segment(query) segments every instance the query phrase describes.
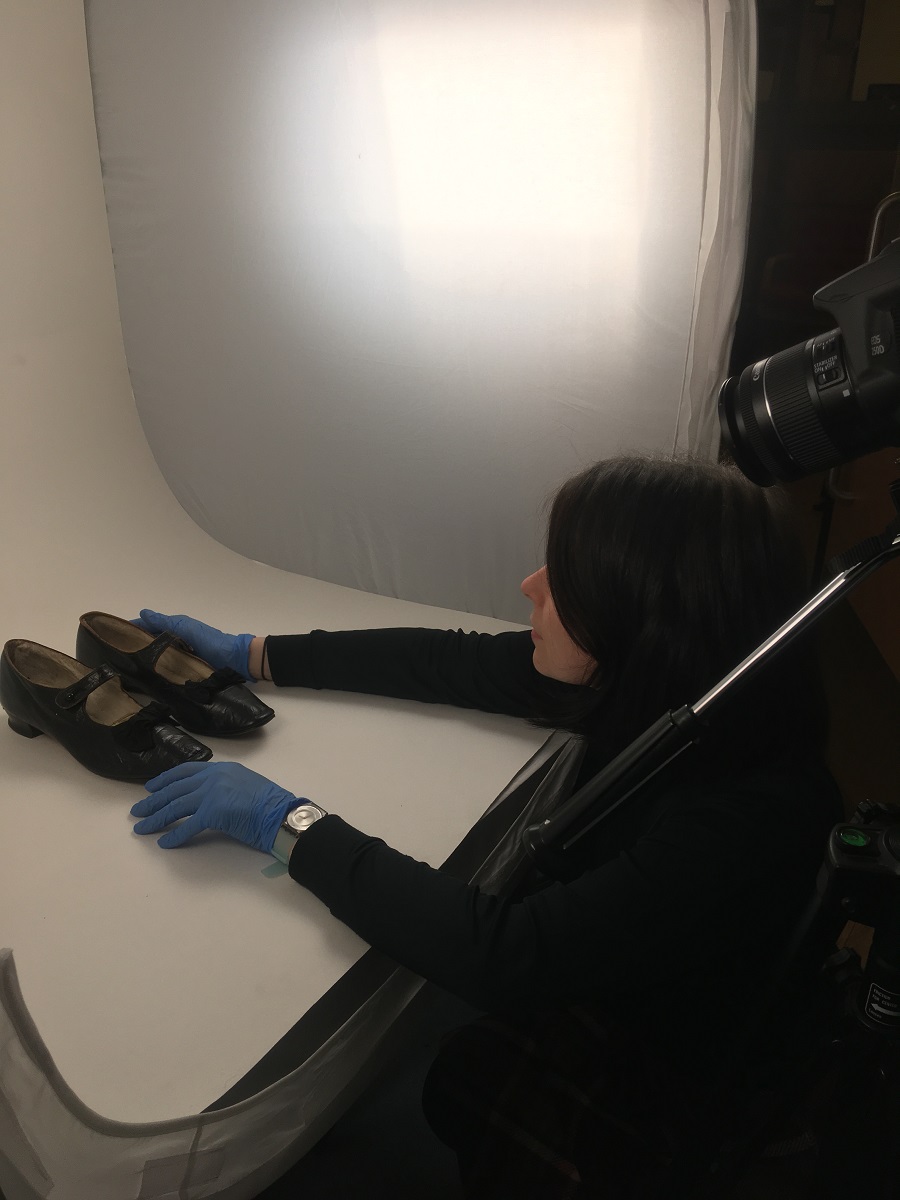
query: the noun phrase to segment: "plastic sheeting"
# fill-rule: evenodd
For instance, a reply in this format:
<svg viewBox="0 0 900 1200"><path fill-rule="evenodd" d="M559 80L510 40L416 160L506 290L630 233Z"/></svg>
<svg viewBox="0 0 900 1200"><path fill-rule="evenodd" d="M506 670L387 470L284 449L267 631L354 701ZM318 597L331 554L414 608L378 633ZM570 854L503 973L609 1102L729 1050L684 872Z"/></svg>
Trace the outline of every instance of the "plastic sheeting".
<svg viewBox="0 0 900 1200"><path fill-rule="evenodd" d="M11 950L0 950L0 1185L6 1200L115 1200L250 1200L310 1148L347 1104L347 1092L358 1087L379 1046L424 981L402 968L396 968L361 1006L306 1059L264 1090L233 1105L167 1122L128 1123L109 1120L88 1109L62 1078L29 1014L19 986ZM469 878L488 891L498 891L523 860L521 829L542 818L570 793L584 749L580 739L556 732L493 803L484 820L494 815L495 829L483 861ZM496 825L506 800L514 809Z"/></svg>
<svg viewBox="0 0 900 1200"><path fill-rule="evenodd" d="M334 1119L333 1106L346 1106L345 1090L356 1083L373 1049L423 982L400 968L312 1057L261 1093L226 1109L164 1122L133 1124L106 1119L88 1109L63 1081L28 1014L19 989L11 950L2 950L0 960L0 1185L6 1200L186 1200L214 1197L248 1200L275 1179L314 1144Z"/></svg>
<svg viewBox="0 0 900 1200"><path fill-rule="evenodd" d="M203 530L241 554L300 574L454 609L518 619L516 584L540 562L541 505L549 492L582 465L619 450L717 452L715 398L724 373L743 269L752 151L756 24L752 0L308 0L87 0L86 13L96 115L126 352L140 417L151 448L174 495Z"/></svg>

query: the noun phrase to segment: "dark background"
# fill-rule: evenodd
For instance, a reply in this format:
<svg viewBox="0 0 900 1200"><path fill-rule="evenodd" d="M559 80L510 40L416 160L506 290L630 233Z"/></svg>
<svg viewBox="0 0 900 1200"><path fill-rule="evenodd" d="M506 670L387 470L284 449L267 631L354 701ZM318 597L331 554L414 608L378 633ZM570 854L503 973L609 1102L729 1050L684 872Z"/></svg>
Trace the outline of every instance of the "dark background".
<svg viewBox="0 0 900 1200"><path fill-rule="evenodd" d="M758 102L750 223L743 301L735 335L732 366L736 369L834 324L812 306L813 291L867 260L871 221L881 198L899 188L898 149L900 142L900 3L893 0L758 0L759 54ZM900 236L900 207L892 215L892 237ZM872 52L877 46L893 48L872 62ZM881 68L894 80L870 77Z"/></svg>
<svg viewBox="0 0 900 1200"><path fill-rule="evenodd" d="M758 103L750 223L742 302L733 345L731 372L834 326L833 320L813 307L813 292L868 259L874 215L881 200L900 189L900 0L758 0L759 54ZM900 801L900 561L892 562L866 581L822 624L822 661L833 712L829 759L851 812L861 799ZM810 561L842 553L864 537L881 531L894 512L887 486L900 475L900 449L887 448L828 474L811 477L788 486L805 532ZM875 252L900 234L900 202L888 209Z"/></svg>

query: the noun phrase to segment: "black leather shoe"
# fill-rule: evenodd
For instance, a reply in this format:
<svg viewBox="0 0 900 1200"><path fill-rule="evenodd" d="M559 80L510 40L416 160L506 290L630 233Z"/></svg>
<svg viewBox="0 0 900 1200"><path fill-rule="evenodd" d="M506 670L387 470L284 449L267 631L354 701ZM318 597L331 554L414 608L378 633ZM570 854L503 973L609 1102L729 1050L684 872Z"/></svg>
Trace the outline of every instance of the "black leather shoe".
<svg viewBox="0 0 900 1200"><path fill-rule="evenodd" d="M104 664L94 669L60 652L24 639L8 640L0 657L0 704L7 714L10 728L29 739L45 732L61 743L76 760L98 775L127 782L144 783L167 769L184 762L207 761L214 752L177 727L163 705L153 703L143 708L123 689L121 680L111 666Z"/></svg>
<svg viewBox="0 0 900 1200"><path fill-rule="evenodd" d="M241 734L264 725L274 717L274 711L246 687L244 678L229 668L216 669L193 654L187 644L168 632L155 636L142 630L126 619L99 612L89 612L80 618L75 649L79 659L92 665L108 662L122 675L125 686L163 703L178 723L193 732L209 736L229 736Z"/></svg>

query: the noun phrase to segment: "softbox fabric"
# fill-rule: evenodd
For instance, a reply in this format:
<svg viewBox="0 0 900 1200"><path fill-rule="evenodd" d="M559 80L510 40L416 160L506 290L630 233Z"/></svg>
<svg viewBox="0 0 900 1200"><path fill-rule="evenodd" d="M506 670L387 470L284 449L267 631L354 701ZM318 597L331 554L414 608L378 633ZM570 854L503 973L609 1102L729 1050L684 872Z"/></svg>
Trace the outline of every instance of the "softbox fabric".
<svg viewBox="0 0 900 1200"><path fill-rule="evenodd" d="M743 267L752 143L756 30L751 0L344 0L87 0L86 15L96 115L125 345L138 410L149 444L175 497L201 527L232 550L286 570L388 595L511 619L524 619L516 583L542 560L543 501L562 480L586 463L617 451L716 452L715 396L724 371Z"/></svg>

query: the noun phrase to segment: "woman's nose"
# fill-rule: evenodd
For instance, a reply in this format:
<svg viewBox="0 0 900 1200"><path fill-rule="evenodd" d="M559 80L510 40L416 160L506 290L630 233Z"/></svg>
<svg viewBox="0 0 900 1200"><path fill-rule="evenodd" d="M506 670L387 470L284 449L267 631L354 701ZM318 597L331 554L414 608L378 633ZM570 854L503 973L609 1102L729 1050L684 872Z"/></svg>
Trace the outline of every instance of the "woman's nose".
<svg viewBox="0 0 900 1200"><path fill-rule="evenodd" d="M542 567L537 571L525 578L521 583L520 588L523 594L534 602L540 594L543 586L546 574L546 567Z"/></svg>

